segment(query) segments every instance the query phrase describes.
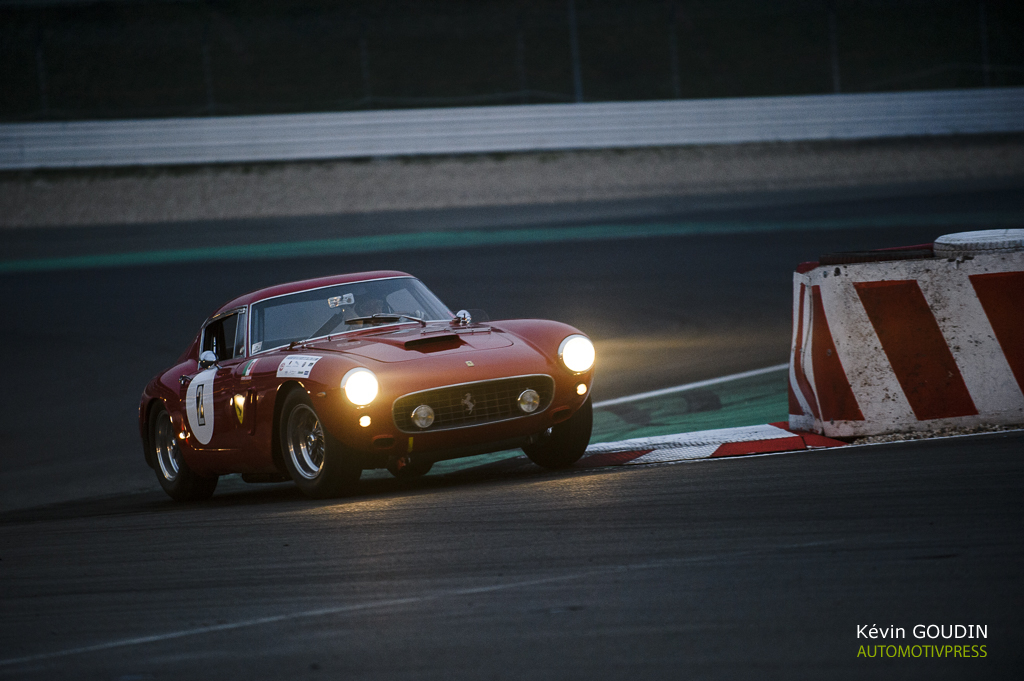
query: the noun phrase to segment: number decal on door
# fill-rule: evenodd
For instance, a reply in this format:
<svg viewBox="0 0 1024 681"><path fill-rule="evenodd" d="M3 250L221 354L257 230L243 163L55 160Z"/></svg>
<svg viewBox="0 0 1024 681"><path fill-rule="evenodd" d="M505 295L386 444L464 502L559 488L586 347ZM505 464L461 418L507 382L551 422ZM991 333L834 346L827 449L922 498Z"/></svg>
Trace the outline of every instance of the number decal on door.
<svg viewBox="0 0 1024 681"><path fill-rule="evenodd" d="M197 421L199 426L205 426L206 424L204 404L204 385L200 384L197 389L196 402L196 407Z"/></svg>
<svg viewBox="0 0 1024 681"><path fill-rule="evenodd" d="M214 382L217 372L217 368L211 368L197 374L187 386L184 408L189 427L197 442L203 445L209 444L213 436L216 411L211 403L210 413L206 412L206 398L214 399Z"/></svg>

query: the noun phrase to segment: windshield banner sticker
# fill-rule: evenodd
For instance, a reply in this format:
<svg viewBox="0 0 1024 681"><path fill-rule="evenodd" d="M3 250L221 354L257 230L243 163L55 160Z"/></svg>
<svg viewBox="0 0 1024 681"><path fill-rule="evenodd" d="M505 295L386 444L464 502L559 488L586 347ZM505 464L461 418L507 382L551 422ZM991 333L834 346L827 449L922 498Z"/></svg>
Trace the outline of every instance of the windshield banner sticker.
<svg viewBox="0 0 1024 681"><path fill-rule="evenodd" d="M321 358L320 356L302 355L287 357L282 360L277 370L276 376L279 378L308 378L313 367Z"/></svg>

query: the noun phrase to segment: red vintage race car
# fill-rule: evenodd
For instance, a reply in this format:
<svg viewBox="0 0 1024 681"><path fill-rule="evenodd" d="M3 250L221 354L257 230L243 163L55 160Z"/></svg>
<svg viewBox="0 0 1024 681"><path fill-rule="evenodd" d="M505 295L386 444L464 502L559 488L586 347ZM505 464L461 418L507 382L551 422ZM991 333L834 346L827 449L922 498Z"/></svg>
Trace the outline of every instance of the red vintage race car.
<svg viewBox="0 0 1024 681"><path fill-rule="evenodd" d="M521 447L533 462L548 468L567 468L582 456L589 442L592 420L590 393L595 355L592 341L573 327L552 321L522 319L478 324L464 311L454 314L417 279L399 271L377 271L289 283L249 293L222 306L206 322L178 362L150 381L141 398L139 419L146 460L165 491L175 500L199 500L212 496L220 475L239 474L248 482L293 481L310 497L327 498L351 493L364 469L386 468L401 479L424 475L437 461Z"/></svg>

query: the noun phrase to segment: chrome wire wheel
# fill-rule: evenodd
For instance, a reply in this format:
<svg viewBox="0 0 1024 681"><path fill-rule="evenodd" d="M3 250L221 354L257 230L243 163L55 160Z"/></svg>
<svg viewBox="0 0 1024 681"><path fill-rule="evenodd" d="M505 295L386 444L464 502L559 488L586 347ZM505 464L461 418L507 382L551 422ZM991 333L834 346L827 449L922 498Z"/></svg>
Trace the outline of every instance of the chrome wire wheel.
<svg viewBox="0 0 1024 681"><path fill-rule="evenodd" d="M315 480L320 474L325 460L325 435L321 424L315 412L309 405L300 403L289 414L286 429L286 444L289 456L296 472L306 480Z"/></svg>
<svg viewBox="0 0 1024 681"><path fill-rule="evenodd" d="M169 482L173 482L178 478L181 468L181 455L169 415L164 411L156 422L154 443L157 461L162 477Z"/></svg>

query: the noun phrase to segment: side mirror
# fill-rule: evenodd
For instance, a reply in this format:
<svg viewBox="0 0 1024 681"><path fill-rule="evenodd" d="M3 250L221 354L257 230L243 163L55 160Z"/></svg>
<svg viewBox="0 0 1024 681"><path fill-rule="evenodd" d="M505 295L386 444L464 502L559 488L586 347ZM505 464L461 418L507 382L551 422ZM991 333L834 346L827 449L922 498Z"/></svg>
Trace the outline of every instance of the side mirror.
<svg viewBox="0 0 1024 681"><path fill-rule="evenodd" d="M475 322L477 323L490 321L489 315L484 311L480 309L461 309L455 315L449 324L452 326L467 326Z"/></svg>
<svg viewBox="0 0 1024 681"><path fill-rule="evenodd" d="M212 350L207 350L200 354L199 361L199 368L203 370L208 369L217 365L218 359L217 355Z"/></svg>

